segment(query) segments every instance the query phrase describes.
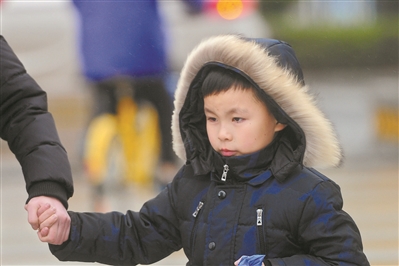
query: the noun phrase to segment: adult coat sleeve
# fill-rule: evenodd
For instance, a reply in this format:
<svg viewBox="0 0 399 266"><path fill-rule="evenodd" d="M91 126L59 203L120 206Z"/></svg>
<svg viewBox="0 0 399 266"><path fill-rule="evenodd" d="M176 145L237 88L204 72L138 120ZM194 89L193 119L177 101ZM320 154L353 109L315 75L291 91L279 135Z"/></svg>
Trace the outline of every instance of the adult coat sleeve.
<svg viewBox="0 0 399 266"><path fill-rule="evenodd" d="M52 115L48 112L47 99L47 95L27 72L22 64L6 41L3 36L0 36L0 137L8 143L10 150L14 153L22 168L26 184L26 189L29 195L27 201L36 196L47 196L56 198L60 200L67 209L68 206L67 199L73 195L73 184L70 164L65 150L60 141Z"/></svg>

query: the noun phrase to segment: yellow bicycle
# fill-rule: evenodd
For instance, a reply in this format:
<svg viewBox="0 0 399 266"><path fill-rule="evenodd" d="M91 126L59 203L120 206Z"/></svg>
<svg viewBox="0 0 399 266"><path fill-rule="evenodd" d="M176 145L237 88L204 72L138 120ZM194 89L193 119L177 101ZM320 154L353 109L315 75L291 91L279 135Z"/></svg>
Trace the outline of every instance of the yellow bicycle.
<svg viewBox="0 0 399 266"><path fill-rule="evenodd" d="M108 183L121 183L122 186L132 183L141 186L151 186L153 183L154 175L156 170L160 152L160 132L157 112L151 104L147 103L136 103L130 95L124 95L119 98L115 115L109 113L98 116L92 120L88 128L86 136L83 158L85 169L90 182L93 186L97 186Z"/></svg>

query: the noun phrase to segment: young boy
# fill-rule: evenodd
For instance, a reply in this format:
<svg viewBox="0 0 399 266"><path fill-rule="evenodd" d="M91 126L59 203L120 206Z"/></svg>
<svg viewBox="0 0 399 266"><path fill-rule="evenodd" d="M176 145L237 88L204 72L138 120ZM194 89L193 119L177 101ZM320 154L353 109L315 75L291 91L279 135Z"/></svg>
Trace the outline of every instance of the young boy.
<svg viewBox="0 0 399 266"><path fill-rule="evenodd" d="M175 97L175 109L172 122L173 142L175 153L186 162L169 185L158 196L144 204L140 212L129 211L125 214L113 212L104 214L69 212L71 219L69 238L60 246L50 245L50 250L59 260L97 262L109 264L146 264L153 263L182 248L188 259L187 265L234 265L243 256L241 266L252 259L267 265L370 265L362 249L361 237L357 227L349 215L342 210L343 203L338 185L312 168L316 166L337 166L341 160L341 150L330 123L315 105L305 86L301 69L292 48L284 42L267 39L250 39L233 35L214 37L204 41L190 54L182 71ZM51 211L47 210L41 216L43 231L52 224Z"/></svg>

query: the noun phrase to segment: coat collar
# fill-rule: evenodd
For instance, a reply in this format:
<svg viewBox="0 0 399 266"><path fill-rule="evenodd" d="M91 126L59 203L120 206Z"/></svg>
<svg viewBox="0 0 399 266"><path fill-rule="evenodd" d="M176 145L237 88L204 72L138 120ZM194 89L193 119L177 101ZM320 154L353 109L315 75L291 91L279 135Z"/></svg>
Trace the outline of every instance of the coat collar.
<svg viewBox="0 0 399 266"><path fill-rule="evenodd" d="M295 153L290 149L291 145L287 145L288 141L286 132L283 131L276 135L275 139L265 148L257 152L246 155L231 157L224 157L215 151L213 150L210 158L209 159L209 164L212 165L211 174L211 179L216 182L229 184L236 183L247 183L253 186L259 185L263 183L272 176L277 179L278 182L283 182L287 177L286 170L291 171L293 167L299 166L299 163L292 163L296 161L293 157ZM225 165L229 166L225 182L222 178Z"/></svg>

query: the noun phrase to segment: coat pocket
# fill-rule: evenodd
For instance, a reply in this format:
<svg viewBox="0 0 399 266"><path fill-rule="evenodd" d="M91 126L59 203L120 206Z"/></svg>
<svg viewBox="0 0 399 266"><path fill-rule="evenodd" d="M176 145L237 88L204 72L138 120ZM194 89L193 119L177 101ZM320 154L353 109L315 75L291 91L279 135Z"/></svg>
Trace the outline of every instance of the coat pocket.
<svg viewBox="0 0 399 266"><path fill-rule="evenodd" d="M256 221L257 235L259 246L259 254L266 254L266 248L264 230L264 229L263 208L257 208L256 213Z"/></svg>
<svg viewBox="0 0 399 266"><path fill-rule="evenodd" d="M199 218L201 211L202 207L204 206L204 202L200 201L199 201L198 205L196 208L196 209L192 215L194 218L194 222L192 230L190 237L190 246L191 254L194 254L196 236L198 224Z"/></svg>

